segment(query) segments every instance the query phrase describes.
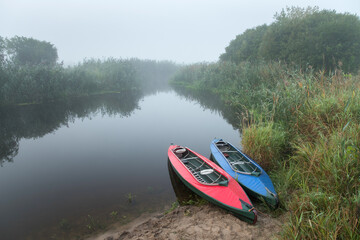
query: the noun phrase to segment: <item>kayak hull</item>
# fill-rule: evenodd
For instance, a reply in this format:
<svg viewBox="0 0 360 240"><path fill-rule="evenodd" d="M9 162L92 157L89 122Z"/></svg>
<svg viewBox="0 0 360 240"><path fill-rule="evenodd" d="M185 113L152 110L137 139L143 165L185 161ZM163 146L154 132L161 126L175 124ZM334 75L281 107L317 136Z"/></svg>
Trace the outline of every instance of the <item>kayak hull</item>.
<svg viewBox="0 0 360 240"><path fill-rule="evenodd" d="M173 150L180 146L175 145L169 146L168 155L171 167L179 178L188 188L201 197L218 206L229 211L241 220L254 224L257 220L257 213L250 200L241 186L222 169L210 160L199 154L187 148L186 149L198 157L225 178L227 179L227 184L216 184L202 183L197 180L186 167L179 158L179 157L174 154Z"/></svg>
<svg viewBox="0 0 360 240"><path fill-rule="evenodd" d="M214 139L210 145L211 151L211 159L222 168L239 183L248 195L253 198L263 201L270 207L274 209L278 207L279 203L279 199L271 180L267 173L256 162L234 146L227 142L232 150L236 151L237 156L240 156L253 165L256 170L256 174L246 173L241 172L234 168L225 152L221 151L217 145L218 142L223 141L222 139Z"/></svg>

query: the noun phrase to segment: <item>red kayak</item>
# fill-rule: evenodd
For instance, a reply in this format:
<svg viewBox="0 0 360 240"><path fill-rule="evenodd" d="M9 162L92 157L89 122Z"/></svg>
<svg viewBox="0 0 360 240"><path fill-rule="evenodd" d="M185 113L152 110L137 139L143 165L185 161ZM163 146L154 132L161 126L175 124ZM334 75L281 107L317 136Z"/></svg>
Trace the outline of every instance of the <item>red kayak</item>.
<svg viewBox="0 0 360 240"><path fill-rule="evenodd" d="M185 185L198 195L211 202L231 212L240 219L255 224L257 219L257 213L248 197L240 185L227 173L217 165L203 156L189 149L189 148L176 145L171 145L168 150L168 156L172 167L177 175Z"/></svg>

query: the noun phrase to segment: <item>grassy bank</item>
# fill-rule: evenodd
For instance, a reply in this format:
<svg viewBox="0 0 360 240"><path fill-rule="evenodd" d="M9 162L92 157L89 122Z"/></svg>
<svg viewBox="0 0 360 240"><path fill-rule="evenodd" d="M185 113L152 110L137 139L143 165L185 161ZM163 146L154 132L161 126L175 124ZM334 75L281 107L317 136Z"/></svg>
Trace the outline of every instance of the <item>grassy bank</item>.
<svg viewBox="0 0 360 240"><path fill-rule="evenodd" d="M343 73L339 68L331 74L313 70L310 65L305 71L277 63L239 64L218 62L211 64L198 64L187 66L174 77L172 84L178 88L184 88L196 95L200 92L206 92L211 96L216 96L236 112L243 137L242 144L246 153L253 157L268 170L273 180L282 203L282 208L290 213L289 224L285 225L282 232L283 238L314 239L359 239L360 191L360 77Z"/></svg>

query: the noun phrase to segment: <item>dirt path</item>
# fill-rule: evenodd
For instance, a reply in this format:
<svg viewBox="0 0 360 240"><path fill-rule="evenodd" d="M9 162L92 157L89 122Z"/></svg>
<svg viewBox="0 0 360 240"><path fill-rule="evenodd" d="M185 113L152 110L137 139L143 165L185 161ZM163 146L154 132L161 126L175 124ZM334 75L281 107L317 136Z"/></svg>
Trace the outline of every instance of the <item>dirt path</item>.
<svg viewBox="0 0 360 240"><path fill-rule="evenodd" d="M123 226L115 226L107 232L94 237L89 238L88 240L132 240L139 239L143 240L152 239L160 240L175 239L191 240L196 239L200 240L204 239L221 239L225 240L236 239L270 239L274 238L281 228L282 223L278 220L264 214L259 214L257 224L251 225L240 220L223 210L210 204L198 207L196 206L182 206L167 214L158 214L150 216L143 216L128 224Z"/></svg>

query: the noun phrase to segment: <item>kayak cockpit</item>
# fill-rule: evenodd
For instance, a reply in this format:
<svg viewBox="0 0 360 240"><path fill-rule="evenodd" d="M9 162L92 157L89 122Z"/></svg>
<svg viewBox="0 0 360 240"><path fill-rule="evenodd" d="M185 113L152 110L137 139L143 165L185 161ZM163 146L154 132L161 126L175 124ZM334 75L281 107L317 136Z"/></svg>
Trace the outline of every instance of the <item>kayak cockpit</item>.
<svg viewBox="0 0 360 240"><path fill-rule="evenodd" d="M227 162L228 162L231 167L233 171L243 174L258 176L262 173L262 170L259 168L247 157L240 152L234 147L230 144L221 140L217 142L216 141L215 145L224 156Z"/></svg>
<svg viewBox="0 0 360 240"><path fill-rule="evenodd" d="M187 169L194 177L199 183L207 185L214 185L227 186L228 184L228 178L220 173L207 163L198 156L186 148L182 147L177 147L172 150L177 157L184 165Z"/></svg>

